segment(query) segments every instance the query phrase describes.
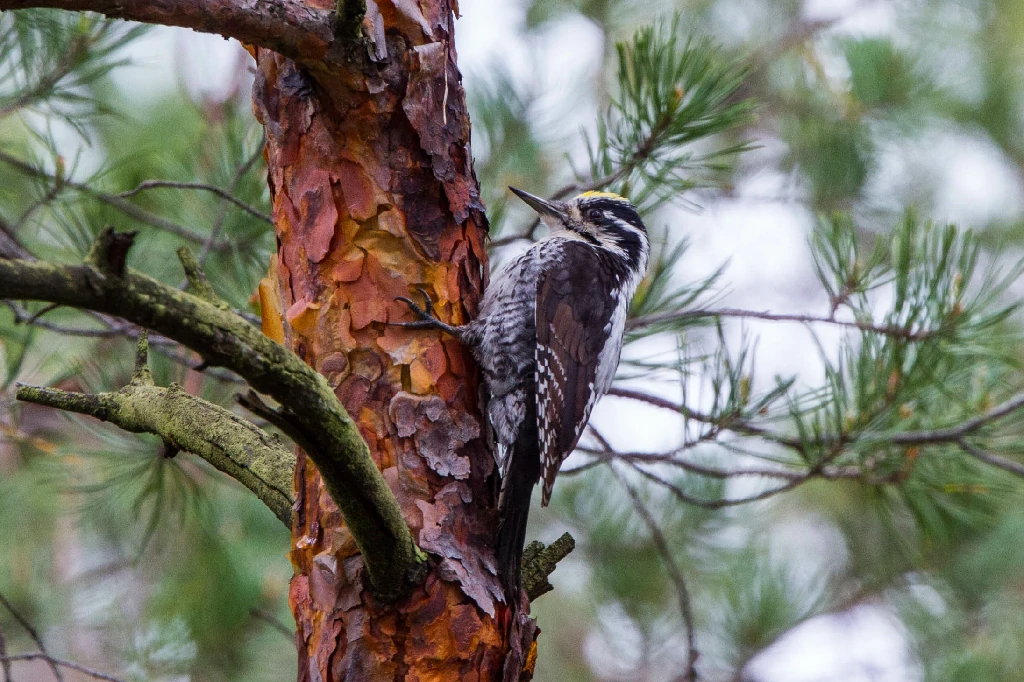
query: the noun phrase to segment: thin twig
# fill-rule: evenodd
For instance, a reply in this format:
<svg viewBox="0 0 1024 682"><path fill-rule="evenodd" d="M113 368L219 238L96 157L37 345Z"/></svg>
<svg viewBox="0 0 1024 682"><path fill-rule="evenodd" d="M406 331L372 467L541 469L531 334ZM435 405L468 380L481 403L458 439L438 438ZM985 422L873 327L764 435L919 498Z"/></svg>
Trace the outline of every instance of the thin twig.
<svg viewBox="0 0 1024 682"><path fill-rule="evenodd" d="M204 267L208 256L219 237L228 213L226 204L222 204L220 210L215 220L208 237L204 242L198 256L199 265ZM255 151L236 171L229 186L233 195L241 181L258 160L262 157L266 142L265 132L263 133ZM271 216L266 216L268 223L273 224Z"/></svg>
<svg viewBox="0 0 1024 682"><path fill-rule="evenodd" d="M696 646L695 628L690 593L684 576L670 550L667 540L650 511L645 504L638 492L614 466L608 467L613 475L625 489L632 500L634 508L645 524L650 532L655 546L665 566L677 594L678 604L685 628L687 643L687 668L682 678L685 682L695 682L698 678L695 666L700 654Z"/></svg>
<svg viewBox="0 0 1024 682"><path fill-rule="evenodd" d="M932 430L919 431L893 435L888 438L895 444L917 445L960 442L963 438L998 420L1024 408L1024 392L1007 400L979 416L969 419L956 426ZM878 439L883 436L873 436Z"/></svg>
<svg viewBox="0 0 1024 682"><path fill-rule="evenodd" d="M86 184L58 178L10 154L0 151L0 160L25 173L56 183L61 182L62 186L74 189L116 209L135 220L193 242L202 244L204 237L183 226L137 206L118 196L102 192ZM222 242L215 247L222 250L230 247L230 242Z"/></svg>
<svg viewBox="0 0 1024 682"><path fill-rule="evenodd" d="M79 311L92 316L105 326L99 329L91 329L79 327L72 327L33 318L32 314L12 301L1 301L13 312L16 324L22 324L67 336L98 339L121 338L137 341L140 332L140 328L92 311ZM175 363L196 371L201 371L206 375L219 381L234 384L245 383L242 379L232 372L222 368L210 368L196 369L194 354L172 340L160 335L150 335L149 343L152 348Z"/></svg>
<svg viewBox="0 0 1024 682"><path fill-rule="evenodd" d="M294 630L289 628L270 613L260 609L251 609L249 613L251 617L262 622L272 629L280 633L290 641L294 640L295 634Z"/></svg>
<svg viewBox="0 0 1024 682"><path fill-rule="evenodd" d="M3 672L3 682L14 682L11 672L11 666L7 656L7 644L5 634L1 624L0 627L0 672Z"/></svg>
<svg viewBox="0 0 1024 682"><path fill-rule="evenodd" d="M972 444L965 439L960 439L957 443L962 451L975 458L994 467L1007 471L1016 475L1024 477L1024 465L1019 462L1002 457L984 450Z"/></svg>
<svg viewBox="0 0 1024 682"><path fill-rule="evenodd" d="M17 238L16 232L11 225L4 220L0 218L0 258L15 258L34 259L34 257Z"/></svg>
<svg viewBox="0 0 1024 682"><path fill-rule="evenodd" d="M662 464L675 467L705 477L723 480L740 477L758 477L791 480L803 479L809 472L803 472L756 468L731 470L711 467L674 458L678 452L658 453L612 452L586 448L577 448L577 451L595 457L591 462L560 472L562 474L573 474L615 460L639 464ZM830 470L822 473L822 478L851 478L859 474L853 471Z"/></svg>
<svg viewBox="0 0 1024 682"><path fill-rule="evenodd" d="M38 632L27 619L18 612L7 598L0 592L0 602L3 606L27 633L41 653L49 655L47 650ZM63 676L58 666L52 662L48 661L49 665L54 676L58 682L63 682ZM4 651L0 651L0 655L6 655ZM8 672L8 680L11 679Z"/></svg>
<svg viewBox="0 0 1024 682"><path fill-rule="evenodd" d="M148 180L134 188L115 195L122 198L130 197L147 190L161 188L189 189L209 192L232 204L253 216L269 224L273 224L270 216L238 199L228 191L210 184L191 182L185 182L165 180Z"/></svg>
<svg viewBox="0 0 1024 682"><path fill-rule="evenodd" d="M882 442L900 445L920 445L958 443L967 436L991 424L1024 408L1024 393L1019 394L978 416L969 419L955 426L893 434L865 432L854 434L827 434L808 442L773 432L746 421L732 414L715 418L710 415L699 413L660 397L626 389L612 388L608 394L640 401L685 415L698 421L717 425L726 430L760 437L766 440L795 449L803 449L806 445L823 446L848 445L857 442Z"/></svg>
<svg viewBox="0 0 1024 682"><path fill-rule="evenodd" d="M787 314L732 308L722 308L658 313L634 318L626 322L626 329L631 330L662 323L713 317L740 318L776 322L787 322L807 324L827 324L900 338L910 341L922 341L941 333L941 330L928 330L924 329L914 330L903 327L880 325L867 321L856 321L840 320L833 317L802 314Z"/></svg>
<svg viewBox="0 0 1024 682"><path fill-rule="evenodd" d="M760 493L746 497L729 499L707 499L695 497L687 493L674 483L667 481L644 469L634 461L626 460L627 464L635 471L649 480L664 487L682 502L706 509L720 509L733 506L737 506L763 500L794 489L817 476L815 473L809 473L798 478L793 479L780 486L765 490Z"/></svg>
<svg viewBox="0 0 1024 682"><path fill-rule="evenodd" d="M76 663L56 658L48 654L41 652L32 652L5 656L0 659L0 663L37 660L44 660L52 666L56 666L78 672L90 677L107 682L125 682L125 680L81 665Z"/></svg>

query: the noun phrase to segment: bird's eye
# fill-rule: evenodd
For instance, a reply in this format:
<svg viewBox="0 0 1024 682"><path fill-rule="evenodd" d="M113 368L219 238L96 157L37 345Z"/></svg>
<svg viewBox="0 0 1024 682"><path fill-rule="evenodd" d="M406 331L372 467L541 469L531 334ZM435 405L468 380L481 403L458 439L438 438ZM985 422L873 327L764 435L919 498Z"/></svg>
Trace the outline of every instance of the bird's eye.
<svg viewBox="0 0 1024 682"><path fill-rule="evenodd" d="M588 220L592 221L596 221L600 219L602 214L598 209L591 208L585 212L585 216Z"/></svg>

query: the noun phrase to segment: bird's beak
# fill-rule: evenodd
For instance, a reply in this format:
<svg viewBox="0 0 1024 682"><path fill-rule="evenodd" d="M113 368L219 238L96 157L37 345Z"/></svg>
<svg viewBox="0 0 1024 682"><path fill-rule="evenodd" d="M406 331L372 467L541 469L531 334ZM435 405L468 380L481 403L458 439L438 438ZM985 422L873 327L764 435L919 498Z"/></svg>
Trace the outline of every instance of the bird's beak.
<svg viewBox="0 0 1024 682"><path fill-rule="evenodd" d="M541 217L549 217L561 220L565 218L566 212L564 203L555 201L546 200L510 186L509 189L518 196L528 205L540 214Z"/></svg>

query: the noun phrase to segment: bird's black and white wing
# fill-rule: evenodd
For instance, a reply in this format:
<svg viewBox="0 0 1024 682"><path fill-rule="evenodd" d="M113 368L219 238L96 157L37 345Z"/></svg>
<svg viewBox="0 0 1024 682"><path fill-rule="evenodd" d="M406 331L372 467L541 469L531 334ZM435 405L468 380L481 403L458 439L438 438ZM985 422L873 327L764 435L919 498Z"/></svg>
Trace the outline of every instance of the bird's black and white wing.
<svg viewBox="0 0 1024 682"><path fill-rule="evenodd" d="M546 270L538 279L536 305L536 367L537 415L543 489L542 505L547 505L555 478L562 462L575 448L595 403L607 386L599 379L614 373L619 357L619 348L605 349L611 337L619 302L613 291L595 284L595 275L601 264L595 250L586 244L570 242L564 245L563 261L558 268Z"/></svg>

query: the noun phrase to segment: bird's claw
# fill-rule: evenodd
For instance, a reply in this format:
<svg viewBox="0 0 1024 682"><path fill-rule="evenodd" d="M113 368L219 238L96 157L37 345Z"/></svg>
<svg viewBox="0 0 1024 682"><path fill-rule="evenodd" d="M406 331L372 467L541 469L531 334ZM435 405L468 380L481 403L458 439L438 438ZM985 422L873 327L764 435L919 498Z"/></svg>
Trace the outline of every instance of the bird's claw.
<svg viewBox="0 0 1024 682"><path fill-rule="evenodd" d="M405 303L416 316L421 319L414 322L392 322L392 326L414 329L436 328L445 329L448 327L438 319L434 313L432 300L427 292L422 288L416 287L417 291L423 296L425 303L422 308L410 299L402 296L396 297L395 300Z"/></svg>

